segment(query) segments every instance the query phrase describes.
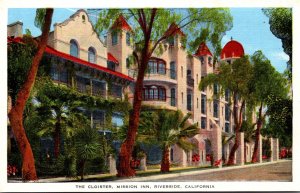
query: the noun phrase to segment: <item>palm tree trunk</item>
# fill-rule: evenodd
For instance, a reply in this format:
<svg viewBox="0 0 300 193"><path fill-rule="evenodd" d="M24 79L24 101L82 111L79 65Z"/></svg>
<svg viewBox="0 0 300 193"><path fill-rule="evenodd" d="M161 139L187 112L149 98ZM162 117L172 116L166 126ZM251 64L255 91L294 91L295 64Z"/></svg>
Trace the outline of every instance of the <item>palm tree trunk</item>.
<svg viewBox="0 0 300 193"><path fill-rule="evenodd" d="M250 162L254 163L257 162L258 146L258 145L260 138L260 130L262 126L263 122L262 117L262 108L263 104L261 102L261 106L260 106L257 124L257 127L255 135L255 144L253 153L252 157L252 161Z"/></svg>
<svg viewBox="0 0 300 193"><path fill-rule="evenodd" d="M54 139L54 154L55 158L59 158L58 157L60 153L60 135L61 129L60 118L58 118L57 122L55 124Z"/></svg>
<svg viewBox="0 0 300 193"><path fill-rule="evenodd" d="M81 181L85 180L84 179L84 169L86 161L84 160L83 159L80 163L80 171Z"/></svg>
<svg viewBox="0 0 300 193"><path fill-rule="evenodd" d="M161 169L161 171L162 173L169 172L170 168L169 153L169 147L165 146L167 147L164 147L162 154Z"/></svg>
<svg viewBox="0 0 300 193"><path fill-rule="evenodd" d="M19 92L18 92L16 101L8 115L14 135L16 139L18 146L22 156L22 176L24 181L37 180L37 178L35 166L34 159L31 147L26 135L23 125L23 113L25 106L30 94L32 87L33 87L39 64L42 57L47 44L48 37L52 19L53 9L47 9L45 15L41 38L39 43L37 52L33 59L32 64L28 73L27 79L22 86Z"/></svg>

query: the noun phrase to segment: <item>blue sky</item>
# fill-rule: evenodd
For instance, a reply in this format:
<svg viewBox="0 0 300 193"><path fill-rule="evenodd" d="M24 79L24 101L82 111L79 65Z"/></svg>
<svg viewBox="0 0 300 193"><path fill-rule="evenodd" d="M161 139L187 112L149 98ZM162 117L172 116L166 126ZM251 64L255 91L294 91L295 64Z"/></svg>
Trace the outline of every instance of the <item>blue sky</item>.
<svg viewBox="0 0 300 193"><path fill-rule="evenodd" d="M245 53L251 55L257 50L262 50L265 55L271 60L272 64L279 72L283 72L286 67L286 62L288 61L288 57L283 51L282 47L281 40L276 38L270 31L268 22L268 18L264 15L260 8L232 8L231 13L233 17L233 28L229 31L225 35L222 40L222 47L229 41L231 37L235 40L239 41L244 47ZM19 20L23 22L23 32L24 34L27 27L31 31L33 36L36 36L40 34L40 30L34 26L35 9L8 9L8 24ZM61 8L59 9L55 9L53 17L53 24L61 22L68 18L72 14L77 10L73 9Z"/></svg>

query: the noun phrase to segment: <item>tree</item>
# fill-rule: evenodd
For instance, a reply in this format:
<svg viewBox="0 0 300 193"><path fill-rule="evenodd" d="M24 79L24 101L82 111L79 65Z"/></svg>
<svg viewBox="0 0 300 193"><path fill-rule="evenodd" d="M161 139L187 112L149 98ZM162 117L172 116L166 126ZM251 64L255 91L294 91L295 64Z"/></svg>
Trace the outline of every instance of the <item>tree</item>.
<svg viewBox="0 0 300 193"><path fill-rule="evenodd" d="M283 78L281 74L277 72L273 66L272 66L270 61L265 57L261 51L257 51L252 55L251 59L253 63L253 67L254 71L252 79L249 83L249 85L251 92L251 99L254 104L259 106L256 129L255 138L255 144L252 158L252 162L256 162L257 160L258 146L261 129L266 115L267 115L267 108L264 113L263 107L268 107L267 101L270 95L274 95L282 97L286 96L287 92L285 79Z"/></svg>
<svg viewBox="0 0 300 193"><path fill-rule="evenodd" d="M267 136L277 137L279 138L279 142L281 147L288 147L288 148L292 147L293 127L293 103L292 99L288 98L284 98L272 95L271 94L268 98L268 123L262 130L262 134L266 135Z"/></svg>
<svg viewBox="0 0 300 193"><path fill-rule="evenodd" d="M99 139L99 133L94 129L90 127L87 127L80 130L76 133L75 140L75 147L79 161L80 172L81 180L83 180L84 176L84 170L86 162L87 161L92 159L95 158L100 151L99 148L100 148Z"/></svg>
<svg viewBox="0 0 300 193"><path fill-rule="evenodd" d="M142 100L143 79L148 66L148 62L154 52L158 52L163 49L163 45L161 43L171 37L185 30L186 33L194 37L200 37L202 30L198 29L208 29L210 35L206 36L206 40L210 40L215 47L220 47L220 41L225 32L231 28L232 24L232 18L227 9L184 9L180 10L168 9L159 9L155 8L151 9L131 9L119 10L115 9L105 10L100 10L99 19L96 26L99 32L103 32L105 28L108 29L120 14L124 15L133 28L134 35L133 39L135 43L135 48L132 54L138 67L138 72L135 84L133 105L133 109L130 115L129 122L129 127L126 138L121 147L119 158L120 159L117 176L135 176L135 171L130 168L130 158L136 138L136 134L138 129L140 112ZM192 47L200 44L200 38L195 39L196 44L188 44ZM186 40L190 40L192 38L183 38Z"/></svg>
<svg viewBox="0 0 300 193"><path fill-rule="evenodd" d="M293 45L292 36L292 9L290 8L271 8L267 9L263 9L263 11L269 18L270 29L273 34L282 41L282 46L285 53L289 56L289 60L287 64L288 76L289 79L292 80L292 43Z"/></svg>
<svg viewBox="0 0 300 193"><path fill-rule="evenodd" d="M190 125L186 122L191 116L191 114L184 115L179 111L172 111L162 110L157 112L144 113L142 117L140 128L142 129L141 134L148 142L152 141L157 143L162 149L161 172L166 173L164 172L169 172L170 166L169 157L170 147L175 144L176 144L184 150L188 151L193 149L194 145L189 141L189 138L193 137L199 133L199 131L197 123ZM149 124L149 122L153 122Z"/></svg>
<svg viewBox="0 0 300 193"><path fill-rule="evenodd" d="M25 106L30 94L30 92L34 84L35 79L38 69L39 64L42 57L47 44L48 37L51 23L52 19L53 9L48 8L50 9L46 9L44 16L44 22L42 28L42 33L39 43L38 41L38 46L37 51L32 60L32 62L27 75L24 82L20 83L20 87L17 91L13 91L16 93L16 98L13 104L12 103L12 108L8 114L9 120L20 151L22 155L22 177L24 181L37 180L37 178L35 166L34 159L31 147L26 135L23 125L23 114ZM28 62L27 60L23 62Z"/></svg>
<svg viewBox="0 0 300 193"><path fill-rule="evenodd" d="M54 85L52 81L48 80L40 87L37 93L35 98L40 104L37 109L41 117L43 117L43 123L40 128L42 129L37 133L41 136L51 133L53 137L54 141L54 157L58 158L60 151L60 146L63 135L65 138L73 136L76 130L75 129L81 126L88 124L88 120L84 116L78 107L84 106L84 102L82 102L76 94L76 92L69 88L61 86Z"/></svg>
<svg viewBox="0 0 300 193"><path fill-rule="evenodd" d="M233 104L234 130L236 135L235 139L235 143L232 148L230 152L229 159L227 165L234 165L234 157L235 153L239 146L240 132L241 127L243 122L243 111L245 107L245 103L249 96L249 88L248 84L252 77L253 69L248 56L244 56L244 57L237 59L231 64L226 63L222 63L219 69L219 74L210 74L202 79L199 85L200 90L208 86L213 86L211 85L216 84L221 85L219 95L221 95L224 93L225 89L229 89L230 96L232 96Z"/></svg>

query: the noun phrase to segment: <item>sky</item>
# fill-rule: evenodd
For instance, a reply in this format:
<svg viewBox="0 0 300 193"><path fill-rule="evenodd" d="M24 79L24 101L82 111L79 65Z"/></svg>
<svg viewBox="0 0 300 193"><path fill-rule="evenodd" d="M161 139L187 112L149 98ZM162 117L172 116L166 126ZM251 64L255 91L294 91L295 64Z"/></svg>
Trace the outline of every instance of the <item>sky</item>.
<svg viewBox="0 0 300 193"><path fill-rule="evenodd" d="M246 54L252 55L256 50L262 50L265 55L269 59L276 70L282 73L286 68L286 64L289 58L283 51L282 46L281 40L277 38L271 33L269 23L268 24L269 19L265 16L260 8L232 8L230 10L233 17L233 28L229 31L225 35L222 40L222 47L232 38L242 44L244 48ZM8 24L12 23L16 21L23 21L23 33L25 33L25 29L30 29L33 36L40 35L41 31L34 26L34 21L35 13L36 9L19 9L8 9ZM76 11L76 9L62 8L58 8L60 9L55 9L52 23L60 23L66 19ZM53 30L53 24L52 27Z"/></svg>

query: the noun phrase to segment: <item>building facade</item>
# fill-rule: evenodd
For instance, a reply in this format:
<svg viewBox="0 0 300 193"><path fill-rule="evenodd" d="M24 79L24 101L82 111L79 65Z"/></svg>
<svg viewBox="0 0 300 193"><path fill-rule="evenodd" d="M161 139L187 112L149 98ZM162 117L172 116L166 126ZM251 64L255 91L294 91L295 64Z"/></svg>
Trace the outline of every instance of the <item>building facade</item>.
<svg viewBox="0 0 300 193"><path fill-rule="evenodd" d="M157 108L172 110L181 110L184 114L191 113L192 117L188 120L191 124L196 122L201 129L199 134L190 139L196 146L195 150L188 152L184 151L174 144L170 151L170 162L183 166L194 165L211 165L210 159L228 161L229 152L234 143L233 139L228 144L222 144L222 138L230 138L234 133L234 124L229 92L225 91L225 96L216 98L216 94L219 90L218 84L200 91L198 87L201 79L211 73L217 73L219 63L214 64L213 55L205 43L201 43L195 54L189 55L181 44L181 38L186 35L179 29L172 38L163 42L164 51L159 55L153 55L148 64L148 70L144 79L143 98L143 105L151 105ZM54 81L75 88L81 92L106 98L112 97L122 100L126 95L132 103L134 83L137 72L136 67L129 62L133 50L132 35L132 29L123 16L119 17L110 29L104 41L100 40L85 10L79 10L68 19L60 23L54 24L54 29L50 34L45 54L52 61L51 76ZM222 49L220 62L225 61L230 63L244 55L243 45L232 39ZM245 144L242 133L240 146L236 154L236 164L243 164L250 161L254 146L253 142ZM100 109L91 112L92 127L103 124L105 113ZM17 22L17 26L9 25L8 36L15 36L12 28L19 29L21 23ZM196 162L192 160L195 155L199 156L200 160ZM261 147L259 159L261 160ZM116 114L116 119L120 116Z"/></svg>

